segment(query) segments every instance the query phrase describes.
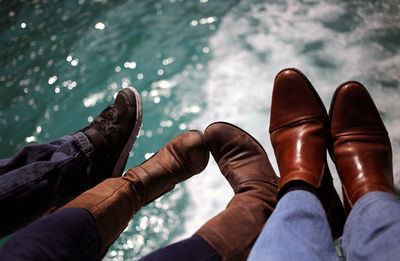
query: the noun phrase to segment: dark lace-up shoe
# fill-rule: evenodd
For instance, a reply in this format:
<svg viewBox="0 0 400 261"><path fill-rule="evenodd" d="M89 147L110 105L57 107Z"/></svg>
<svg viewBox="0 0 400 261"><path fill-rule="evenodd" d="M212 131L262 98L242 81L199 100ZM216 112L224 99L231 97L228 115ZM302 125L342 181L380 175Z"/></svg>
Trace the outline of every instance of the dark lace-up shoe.
<svg viewBox="0 0 400 261"><path fill-rule="evenodd" d="M89 139L95 147L95 156L94 169L97 183L108 177L116 177L121 176L125 166L129 152L130 152L139 132L142 120L142 109L140 97L136 90L132 87L128 87L119 92L113 104L110 105L97 116L90 125L81 130Z"/></svg>

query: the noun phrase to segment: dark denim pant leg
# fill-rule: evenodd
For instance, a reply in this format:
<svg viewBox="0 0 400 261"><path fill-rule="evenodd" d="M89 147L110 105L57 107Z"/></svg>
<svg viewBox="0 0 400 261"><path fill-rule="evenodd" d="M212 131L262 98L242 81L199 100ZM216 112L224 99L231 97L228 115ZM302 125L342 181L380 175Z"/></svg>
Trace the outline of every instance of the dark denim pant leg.
<svg viewBox="0 0 400 261"><path fill-rule="evenodd" d="M49 260L55 260L94 261L99 259L100 247L100 240L97 231L95 222L92 216L87 210L78 208L71 208L62 210L41 218L15 233L0 249L0 260L20 261ZM220 261L221 257L218 254L208 243L198 236L192 236L192 237L164 247L140 259L140 261L155 261L164 260L185 261L189 260L196 261Z"/></svg>
<svg viewBox="0 0 400 261"><path fill-rule="evenodd" d="M94 220L92 216L87 210L78 208L72 208L59 211L37 220L16 233L0 248L0 260L17 261L35 260L39 261L46 260L55 260L94 261L99 259L100 247L100 242Z"/></svg>
<svg viewBox="0 0 400 261"><path fill-rule="evenodd" d="M215 250L204 240L198 236L193 236L189 238L167 246L159 249L140 259L140 261L155 261L164 260L185 261L189 260L196 261L219 261L222 259Z"/></svg>
<svg viewBox="0 0 400 261"><path fill-rule="evenodd" d="M0 238L19 229L40 217L51 208L61 206L81 193L95 185L92 168L91 159L94 150L93 146L85 135L80 132L71 136L65 136L60 139L47 144L29 146L25 147L12 158L0 161Z"/></svg>

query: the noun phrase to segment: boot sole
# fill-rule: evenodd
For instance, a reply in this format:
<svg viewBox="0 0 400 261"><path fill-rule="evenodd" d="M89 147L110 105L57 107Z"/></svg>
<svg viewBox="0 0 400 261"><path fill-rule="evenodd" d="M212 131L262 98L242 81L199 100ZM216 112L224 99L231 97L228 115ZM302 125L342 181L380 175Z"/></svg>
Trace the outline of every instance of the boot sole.
<svg viewBox="0 0 400 261"><path fill-rule="evenodd" d="M142 124L142 104L139 93L132 87L127 87L127 89L128 89L134 93L136 101L136 121L133 129L129 138L122 151L112 172L111 177L120 177L125 167L126 163L129 153L132 149L133 145L137 138Z"/></svg>

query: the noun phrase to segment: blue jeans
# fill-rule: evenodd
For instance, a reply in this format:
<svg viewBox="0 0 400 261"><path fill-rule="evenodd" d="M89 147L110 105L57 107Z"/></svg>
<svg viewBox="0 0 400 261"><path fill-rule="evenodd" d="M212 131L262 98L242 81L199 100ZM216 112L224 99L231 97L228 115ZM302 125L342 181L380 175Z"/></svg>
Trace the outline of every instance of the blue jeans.
<svg viewBox="0 0 400 261"><path fill-rule="evenodd" d="M30 223L41 216L50 209L60 207L84 191L92 187L98 182L92 170L93 169L91 161L93 156L94 150L93 146L87 137L83 133L79 132L71 136L65 136L60 139L47 144L27 146L18 152L13 158L0 160L0 239Z"/></svg>
<svg viewBox="0 0 400 261"><path fill-rule="evenodd" d="M283 196L259 236L247 260L338 260L330 232L330 228L326 218L325 212L319 200L311 193L299 190L290 192ZM342 239L342 250L347 260L400 260L400 201L394 196L384 192L371 192L360 198L354 206L346 222Z"/></svg>

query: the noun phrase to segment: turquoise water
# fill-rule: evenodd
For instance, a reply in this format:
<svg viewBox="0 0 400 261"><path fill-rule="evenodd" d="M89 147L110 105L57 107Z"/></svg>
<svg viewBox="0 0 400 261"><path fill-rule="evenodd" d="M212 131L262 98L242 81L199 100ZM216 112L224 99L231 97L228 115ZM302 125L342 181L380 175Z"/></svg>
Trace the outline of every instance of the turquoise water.
<svg viewBox="0 0 400 261"><path fill-rule="evenodd" d="M398 1L290 1L222 1L210 0L128 1L86 0L70 1L8 1L0 0L0 158L9 157L26 144L44 143L73 132L87 125L113 98L120 89L131 85L141 93L144 111L143 128L128 161L127 167L139 164L180 132L193 128L204 130L209 123L218 120L230 121L249 131L263 144L276 167L267 134L270 100L274 76L284 67L293 66L303 70L313 83L327 107L335 88L344 81L354 79L364 83L374 98L388 128L393 146L396 185L400 188L400 91L400 22ZM134 259L162 246L191 234L209 218L222 210L233 194L212 160L203 173L180 185L171 193L141 210L109 251L106 260Z"/></svg>

